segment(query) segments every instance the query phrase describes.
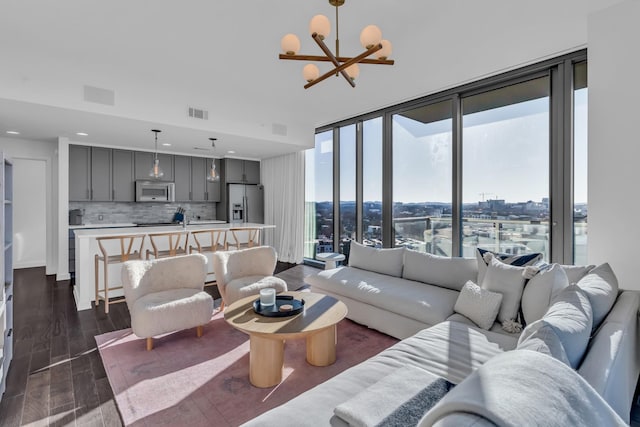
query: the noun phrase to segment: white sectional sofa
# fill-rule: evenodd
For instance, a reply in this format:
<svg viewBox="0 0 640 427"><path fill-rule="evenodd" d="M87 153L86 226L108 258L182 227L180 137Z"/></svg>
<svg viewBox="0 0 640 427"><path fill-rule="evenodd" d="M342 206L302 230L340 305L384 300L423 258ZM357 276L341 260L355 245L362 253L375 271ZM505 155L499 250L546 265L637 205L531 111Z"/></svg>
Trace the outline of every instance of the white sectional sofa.
<svg viewBox="0 0 640 427"><path fill-rule="evenodd" d="M367 418L397 403L396 415L407 409L407 403L393 401L400 394L393 387L394 377L402 378L409 368L455 385L422 419L408 424L425 426L544 425L610 425L627 424L640 368L638 316L640 297L639 292L619 290L615 276L607 264L598 267L545 265L536 275L535 268L509 266L510 260L479 256L475 259L438 257L401 248L379 250L352 244L350 265L320 272L306 279L313 291L328 294L341 300L348 306L350 319L401 339L399 343L248 423L249 426L324 426L367 425ZM480 319L472 310L487 311L490 304L481 299L472 309L458 301L463 295L503 296L496 311L498 320L512 298L513 289L504 288L505 284L516 289L519 320L528 323L524 331L512 328L507 332L498 321L483 329L469 318ZM347 423L345 408L365 418ZM479 282L485 290L471 284L466 281ZM504 293L488 291L492 289L503 287Z"/></svg>

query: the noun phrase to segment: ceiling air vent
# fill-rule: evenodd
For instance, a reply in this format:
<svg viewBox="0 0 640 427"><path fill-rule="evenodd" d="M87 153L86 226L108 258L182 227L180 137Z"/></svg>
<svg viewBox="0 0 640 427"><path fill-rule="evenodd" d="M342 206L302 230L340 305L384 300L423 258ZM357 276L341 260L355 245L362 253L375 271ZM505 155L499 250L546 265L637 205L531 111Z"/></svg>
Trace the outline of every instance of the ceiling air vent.
<svg viewBox="0 0 640 427"><path fill-rule="evenodd" d="M195 118L197 119L208 120L208 111L200 108L193 107L189 107L188 109L188 113L189 117Z"/></svg>

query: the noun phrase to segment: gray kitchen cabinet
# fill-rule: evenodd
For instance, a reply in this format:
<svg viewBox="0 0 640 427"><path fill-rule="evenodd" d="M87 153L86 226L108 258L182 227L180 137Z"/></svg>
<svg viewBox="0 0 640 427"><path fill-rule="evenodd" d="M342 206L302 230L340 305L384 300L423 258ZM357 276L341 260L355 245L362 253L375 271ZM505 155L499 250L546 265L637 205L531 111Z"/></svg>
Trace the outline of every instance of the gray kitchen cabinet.
<svg viewBox="0 0 640 427"><path fill-rule="evenodd" d="M91 177L90 173L91 155L91 148L86 146L73 145L69 145L69 201L87 201L91 200Z"/></svg>
<svg viewBox="0 0 640 427"><path fill-rule="evenodd" d="M206 196L206 174L208 170L206 166L208 159L196 157L191 157L191 200L199 202L207 201Z"/></svg>
<svg viewBox="0 0 640 427"><path fill-rule="evenodd" d="M135 193L134 174L133 151L114 149L112 156L112 181L113 185L112 196L112 201L135 202Z"/></svg>
<svg viewBox="0 0 640 427"><path fill-rule="evenodd" d="M225 177L226 183L235 183L260 184L260 162L256 161L233 159L225 159Z"/></svg>
<svg viewBox="0 0 640 427"><path fill-rule="evenodd" d="M146 152L135 152L135 176L136 180L146 180L153 179L148 175L153 165L154 153ZM164 173L164 174L160 181L174 181L174 169L173 164L174 160L174 156L172 155L160 153L158 156L160 167Z"/></svg>
<svg viewBox="0 0 640 427"><path fill-rule="evenodd" d="M186 156L174 156L174 171L175 193L175 198L176 202L183 202L191 200L191 158Z"/></svg>
<svg viewBox="0 0 640 427"><path fill-rule="evenodd" d="M250 184L260 184L261 180L260 171L260 162L256 161L252 161L244 160L244 182Z"/></svg>
<svg viewBox="0 0 640 427"><path fill-rule="evenodd" d="M111 179L112 151L111 149L98 147L91 147L91 201L111 201L112 197L112 183Z"/></svg>

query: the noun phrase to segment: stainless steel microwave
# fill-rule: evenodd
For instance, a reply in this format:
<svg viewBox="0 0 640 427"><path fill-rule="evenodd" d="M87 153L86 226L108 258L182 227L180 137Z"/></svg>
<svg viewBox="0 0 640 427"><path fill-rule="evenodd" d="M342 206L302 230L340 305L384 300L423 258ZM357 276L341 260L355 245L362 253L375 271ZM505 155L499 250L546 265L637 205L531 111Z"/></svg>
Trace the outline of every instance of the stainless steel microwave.
<svg viewBox="0 0 640 427"><path fill-rule="evenodd" d="M172 182L150 181L136 181L136 202L171 202L175 201L175 184Z"/></svg>

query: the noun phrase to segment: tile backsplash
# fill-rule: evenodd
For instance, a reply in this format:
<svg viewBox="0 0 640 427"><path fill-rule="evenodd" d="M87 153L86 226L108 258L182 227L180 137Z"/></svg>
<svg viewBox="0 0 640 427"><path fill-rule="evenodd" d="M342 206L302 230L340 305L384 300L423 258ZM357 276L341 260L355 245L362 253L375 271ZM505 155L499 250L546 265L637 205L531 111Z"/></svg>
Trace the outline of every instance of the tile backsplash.
<svg viewBox="0 0 640 427"><path fill-rule="evenodd" d="M83 224L90 224L160 222L171 222L178 207L184 208L186 217L190 219L209 220L216 219L216 203L159 203L147 202L143 203L127 202L69 202L69 209L84 209Z"/></svg>

